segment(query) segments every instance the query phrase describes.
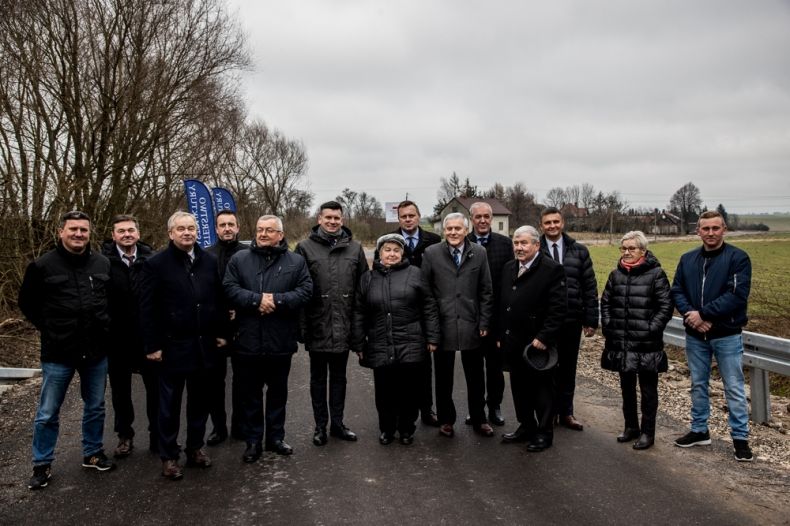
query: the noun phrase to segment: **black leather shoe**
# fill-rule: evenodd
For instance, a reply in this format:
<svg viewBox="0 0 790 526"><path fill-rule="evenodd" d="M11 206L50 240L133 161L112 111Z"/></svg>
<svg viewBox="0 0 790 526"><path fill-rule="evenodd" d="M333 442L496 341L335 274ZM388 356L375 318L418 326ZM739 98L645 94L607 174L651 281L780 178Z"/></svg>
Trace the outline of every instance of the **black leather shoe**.
<svg viewBox="0 0 790 526"><path fill-rule="evenodd" d="M510 433L506 433L502 435L502 443L514 443L527 442L529 439L529 434L523 426L519 426L515 431Z"/></svg>
<svg viewBox="0 0 790 526"><path fill-rule="evenodd" d="M343 440L348 441L357 441L357 435L345 426L344 425L340 427L334 427L330 428L330 436Z"/></svg>
<svg viewBox="0 0 790 526"><path fill-rule="evenodd" d="M497 426L501 426L505 425L505 420L502 416L501 410L498 406L494 408L489 410L488 414L488 418L490 423Z"/></svg>
<svg viewBox="0 0 790 526"><path fill-rule="evenodd" d="M242 456L243 463L254 463L261 457L262 453L262 448L260 443L249 442Z"/></svg>
<svg viewBox="0 0 790 526"><path fill-rule="evenodd" d="M617 442L622 443L628 442L636 439L640 437L640 432L639 428L632 428L626 427L617 437Z"/></svg>
<svg viewBox="0 0 790 526"><path fill-rule="evenodd" d="M654 437L645 433L642 433L637 441L632 445L633 449L638 450L642 450L650 448L654 445Z"/></svg>
<svg viewBox="0 0 790 526"><path fill-rule="evenodd" d="M421 415L421 420L423 424L428 426L435 427L439 427L439 422L437 417L434 411L429 408L427 408L420 411Z"/></svg>
<svg viewBox="0 0 790 526"><path fill-rule="evenodd" d="M414 440L414 436L410 434L401 434L399 437L399 442L403 445L410 445L412 444Z"/></svg>
<svg viewBox="0 0 790 526"><path fill-rule="evenodd" d="M208 437L206 442L208 446L214 446L219 444L225 441L228 436L227 431L221 432L214 430Z"/></svg>
<svg viewBox="0 0 790 526"><path fill-rule="evenodd" d="M532 452L540 452L544 450L550 448L551 444L548 440L544 438L539 437L530 441L527 445L526 450Z"/></svg>
<svg viewBox="0 0 790 526"><path fill-rule="evenodd" d="M327 434L325 428L316 428L314 432L313 439L313 444L317 446L322 446L328 443L328 439Z"/></svg>
<svg viewBox="0 0 790 526"><path fill-rule="evenodd" d="M271 451L281 455L287 456L293 454L293 448L289 445L283 441L274 441L276 442L266 444L266 451Z"/></svg>
<svg viewBox="0 0 790 526"><path fill-rule="evenodd" d="M379 437L379 441L381 445L388 445L392 443L395 437L391 434L384 432Z"/></svg>

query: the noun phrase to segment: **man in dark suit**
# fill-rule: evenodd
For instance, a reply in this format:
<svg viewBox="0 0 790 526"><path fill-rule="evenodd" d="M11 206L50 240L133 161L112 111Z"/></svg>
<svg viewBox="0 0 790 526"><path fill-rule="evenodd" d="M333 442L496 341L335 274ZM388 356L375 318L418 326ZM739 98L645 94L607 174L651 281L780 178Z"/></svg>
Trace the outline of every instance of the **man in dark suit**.
<svg viewBox="0 0 790 526"><path fill-rule="evenodd" d="M468 220L462 213L450 213L443 220L445 241L431 246L425 251L422 267L422 279L439 306L441 339L439 347L434 353L437 409L441 436L453 437L456 411L452 396L455 358L456 352L460 351L467 388L469 414L473 430L483 436L489 437L495 435L485 416L485 377L483 366L482 339L487 336L493 307L493 296L490 273L484 249L466 239L469 227Z"/></svg>
<svg viewBox="0 0 790 526"><path fill-rule="evenodd" d="M419 209L415 203L409 200L403 200L398 206L399 228L390 233L402 235L406 243L404 250L404 259L408 259L411 266L421 267L423 254L427 247L441 242L441 237L435 233L426 231L419 226L421 217ZM423 369L423 378L420 389L420 413L423 424L435 427L440 426L433 408L433 382L432 361L429 357ZM378 254L375 254L374 260L378 260Z"/></svg>
<svg viewBox="0 0 790 526"><path fill-rule="evenodd" d="M567 289L567 313L565 323L558 337L557 345L559 360L555 381L554 412L557 416L560 425L578 431L583 431L583 424L575 418L573 408L577 362L582 332L587 338L594 335L598 325L599 309L596 279L589 252L586 247L564 233L564 220L558 208L548 207L541 212L541 226L543 233L540 240L543 253L562 265L566 273Z"/></svg>
<svg viewBox="0 0 790 526"><path fill-rule="evenodd" d="M180 424L182 394L187 387L187 430L186 445L187 465L206 468L212 464L203 449L208 410L207 390L208 372L221 357L217 349L227 344L227 307L223 305L223 293L215 257L207 253L196 244L197 222L192 214L178 211L168 219L168 233L171 240L168 247L145 261L140 280L140 317L144 343L148 359L161 364L159 379L159 453L163 463L162 475L172 480L179 480L184 474L178 463L180 451L177 441Z"/></svg>
<svg viewBox="0 0 790 526"><path fill-rule="evenodd" d="M539 232L531 226L521 226L514 232L513 243L515 259L506 263L503 268L500 296L499 343L504 352L509 367L512 393L519 427L513 432L503 435L503 442L528 442L527 451L538 452L551 446L553 440L552 387L553 373L551 369L538 371L528 366L523 359L522 355L526 346L531 344L536 350L548 352L548 348L555 344L565 318L567 303L565 276L562 266L540 252Z"/></svg>
<svg viewBox="0 0 790 526"><path fill-rule="evenodd" d="M137 220L132 215L117 215L112 220L112 239L103 244L102 253L109 259L111 268L108 295L109 310L111 319L110 328L112 343L108 353L108 365L109 379L112 390L112 404L115 415L114 425L119 441L114 453L115 458L127 457L132 453L134 432L133 425L135 417L132 395L132 373L139 373L144 383L149 436L149 449L153 452L158 452L158 382L156 365L145 359L142 340L139 333L139 310L135 282L139 276L144 261L153 254L151 247L141 242Z"/></svg>
<svg viewBox="0 0 790 526"><path fill-rule="evenodd" d="M500 409L505 385L503 371L502 354L496 343L497 308L502 268L506 261L513 260L513 251L511 239L506 236L492 231L491 226L493 211L489 204L481 201L472 204L469 210L473 227L467 238L470 242L479 244L485 248L492 281L494 307L488 336L483 339L482 348L485 362L486 382L487 389L486 404L488 408L488 419L491 424L502 426L505 422ZM467 424L471 424L471 418L467 417Z"/></svg>
<svg viewBox="0 0 790 526"><path fill-rule="evenodd" d="M227 357L217 361L217 365L210 373L209 412L213 427L212 431L207 439L207 445L212 446L222 443L228 436L226 421L225 399L227 368ZM217 257L220 280L224 278L226 268L233 255L239 251L247 249L247 246L239 241L239 226L235 212L226 209L217 213L215 224L215 228L217 235L217 242L205 250ZM241 397L236 380L235 367L231 392L232 407L231 424L231 436L237 439L244 439L241 429L241 422L243 410L240 404ZM230 342L226 348L226 352L231 352L234 343ZM236 363L233 355L231 363Z"/></svg>

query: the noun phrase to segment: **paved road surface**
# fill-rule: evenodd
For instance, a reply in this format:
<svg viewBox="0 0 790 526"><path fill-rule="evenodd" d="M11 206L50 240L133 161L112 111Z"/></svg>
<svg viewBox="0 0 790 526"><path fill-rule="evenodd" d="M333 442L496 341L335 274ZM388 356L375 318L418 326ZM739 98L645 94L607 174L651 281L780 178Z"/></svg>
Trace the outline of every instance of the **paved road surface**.
<svg viewBox="0 0 790 526"><path fill-rule="evenodd" d="M334 440L320 449L311 444L312 426L306 353L298 353L292 371L286 440L296 449L292 457L280 457L268 452L254 466L241 463L242 443L231 441L209 450L215 463L209 470L188 469L182 482L170 482L159 476L160 460L146 450L147 438L138 420L139 448L113 472L100 473L80 468L78 391L73 386L62 416L62 431L50 486L41 492L31 492L24 487L29 474L30 428L12 437L3 437L0 447L14 449L4 457L18 460L0 469L7 502L0 502L0 524L289 524L567 524L765 524L758 511L692 469L688 462L675 462L688 453L665 442L643 453L616 443L613 436L619 426L617 393L605 400L586 395L583 381L579 391L589 400L580 402L576 414L591 419L598 410L614 414L608 425L590 426L582 433L558 428L553 449L537 454L527 452L523 446L501 444L499 438L480 438L461 423L455 439L440 438L434 428L419 427L413 446L379 445L376 415L372 395L372 374L351 360L346 422L361 438L356 444ZM461 416L465 411L464 383L459 362L456 373L456 400ZM513 412L508 390L503 410L509 423L501 430L513 430ZM107 449L112 450L115 443L109 415L106 424ZM138 415L144 414L138 397Z"/></svg>

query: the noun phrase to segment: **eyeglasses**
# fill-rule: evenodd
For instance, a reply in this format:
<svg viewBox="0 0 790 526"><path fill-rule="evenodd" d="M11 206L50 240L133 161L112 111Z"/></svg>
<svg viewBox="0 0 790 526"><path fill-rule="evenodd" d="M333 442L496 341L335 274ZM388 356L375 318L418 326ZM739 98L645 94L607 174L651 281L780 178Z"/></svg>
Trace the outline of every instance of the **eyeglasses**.
<svg viewBox="0 0 790 526"><path fill-rule="evenodd" d="M641 247L630 247L620 246L619 249L621 253L630 252L637 252L643 250Z"/></svg>
<svg viewBox="0 0 790 526"><path fill-rule="evenodd" d="M268 227L270 228L262 228L256 229L256 233L260 234L264 233L268 235L273 235L271 234L282 232L282 230L279 230L274 228Z"/></svg>
<svg viewBox="0 0 790 526"><path fill-rule="evenodd" d="M90 221L90 216L86 213L78 210L75 210L64 213L61 218L62 221L71 220L86 220Z"/></svg>

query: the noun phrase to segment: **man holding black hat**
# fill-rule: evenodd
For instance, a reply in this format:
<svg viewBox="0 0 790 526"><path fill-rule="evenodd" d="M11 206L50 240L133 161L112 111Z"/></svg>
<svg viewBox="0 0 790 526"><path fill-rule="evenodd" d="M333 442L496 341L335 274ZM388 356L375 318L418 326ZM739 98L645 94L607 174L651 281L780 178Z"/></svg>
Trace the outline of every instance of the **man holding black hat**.
<svg viewBox="0 0 790 526"><path fill-rule="evenodd" d="M499 339L498 344L503 348L510 373L511 387L517 419L520 424L516 431L503 435L503 443L528 442L527 451L538 452L551 447L553 438L552 411L552 391L553 373L557 352L554 346L566 314L567 300L565 273L561 265L540 252L540 236L537 230L530 226L521 226L514 232L513 241L515 260L505 263L502 272L500 295Z"/></svg>

